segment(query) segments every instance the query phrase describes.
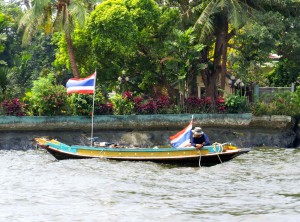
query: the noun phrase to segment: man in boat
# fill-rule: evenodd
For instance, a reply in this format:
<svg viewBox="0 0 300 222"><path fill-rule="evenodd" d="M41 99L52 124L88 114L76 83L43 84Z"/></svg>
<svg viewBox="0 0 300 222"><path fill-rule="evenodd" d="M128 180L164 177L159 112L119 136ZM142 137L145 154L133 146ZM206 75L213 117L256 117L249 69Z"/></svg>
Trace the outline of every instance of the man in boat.
<svg viewBox="0 0 300 222"><path fill-rule="evenodd" d="M201 149L203 146L207 146L211 145L209 138L203 131L202 128L199 127L195 127L192 131L193 134L190 141L191 142L191 146L193 146L197 149Z"/></svg>

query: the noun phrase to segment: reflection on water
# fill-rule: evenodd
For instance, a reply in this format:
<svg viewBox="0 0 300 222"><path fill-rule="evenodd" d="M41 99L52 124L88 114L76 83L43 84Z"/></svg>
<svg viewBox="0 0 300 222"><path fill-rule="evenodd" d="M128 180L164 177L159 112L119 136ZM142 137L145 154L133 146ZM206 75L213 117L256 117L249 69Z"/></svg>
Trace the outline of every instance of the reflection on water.
<svg viewBox="0 0 300 222"><path fill-rule="evenodd" d="M215 221L299 221L300 209L300 160L300 150L292 149L255 148L250 153L240 156L229 162L212 167L193 168L169 166L152 163L134 162L119 162L94 159L57 161L50 155L42 151L33 150L21 151L0 150L0 221L28 221L32 222L55 221L158 221Z"/></svg>

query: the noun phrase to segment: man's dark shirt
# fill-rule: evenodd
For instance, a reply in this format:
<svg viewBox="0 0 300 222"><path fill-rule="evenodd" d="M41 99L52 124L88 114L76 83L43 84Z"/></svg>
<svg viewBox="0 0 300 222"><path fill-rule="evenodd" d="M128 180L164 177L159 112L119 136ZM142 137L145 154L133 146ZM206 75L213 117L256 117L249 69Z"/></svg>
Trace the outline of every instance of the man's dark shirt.
<svg viewBox="0 0 300 222"><path fill-rule="evenodd" d="M192 135L191 140L191 144L192 146L196 146L196 144L203 144L204 141L206 143L204 144L205 146L210 145L211 145L210 141L207 135L205 133L200 137L193 137Z"/></svg>

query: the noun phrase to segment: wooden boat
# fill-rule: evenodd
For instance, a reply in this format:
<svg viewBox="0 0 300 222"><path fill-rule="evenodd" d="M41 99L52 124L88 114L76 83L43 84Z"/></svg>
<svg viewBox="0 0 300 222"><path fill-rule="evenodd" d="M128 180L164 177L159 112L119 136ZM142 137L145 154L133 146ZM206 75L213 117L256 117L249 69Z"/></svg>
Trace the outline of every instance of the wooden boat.
<svg viewBox="0 0 300 222"><path fill-rule="evenodd" d="M88 146L76 145L70 146L56 140L52 140L44 138L34 138L38 146L44 148L58 160L71 159L96 158L124 161L149 161L159 163L180 165L181 166L211 166L225 162L250 151L250 149L245 148L241 149L229 143L221 144L217 143L210 146L205 146L199 150L197 150L193 147L185 148L120 148Z"/></svg>

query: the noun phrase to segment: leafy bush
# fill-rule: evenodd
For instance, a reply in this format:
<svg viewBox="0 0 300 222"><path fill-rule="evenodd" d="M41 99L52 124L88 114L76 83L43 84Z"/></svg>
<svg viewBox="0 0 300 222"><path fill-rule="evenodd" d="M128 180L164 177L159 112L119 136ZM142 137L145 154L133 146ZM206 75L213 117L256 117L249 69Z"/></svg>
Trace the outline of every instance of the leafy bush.
<svg viewBox="0 0 300 222"><path fill-rule="evenodd" d="M93 95L91 94L80 94L74 93L70 95L69 94L68 101L70 106L70 110L71 114L76 115L82 116L85 115L91 116L92 115L93 107ZM94 115L101 115L112 114L112 106L108 101L101 91L97 90L96 91L94 105Z"/></svg>
<svg viewBox="0 0 300 222"><path fill-rule="evenodd" d="M211 99L211 97L202 98L194 97L190 97L185 100L186 112L189 113L206 113L213 112L214 110L213 103Z"/></svg>
<svg viewBox="0 0 300 222"><path fill-rule="evenodd" d="M239 95L238 95L231 94L226 97L225 102L226 108L228 113L240 113L249 112L250 108L248 100L248 97Z"/></svg>
<svg viewBox="0 0 300 222"><path fill-rule="evenodd" d="M226 113L226 110L225 99L221 97L218 97L215 102L216 109L218 113Z"/></svg>
<svg viewBox="0 0 300 222"><path fill-rule="evenodd" d="M70 94L68 98L68 102L70 106L70 111L72 115L82 116L85 115L91 115L92 111L92 109L93 95L89 94L82 94L72 93L74 94Z"/></svg>
<svg viewBox="0 0 300 222"><path fill-rule="evenodd" d="M109 102L107 97L98 89L97 91L96 89L95 102L95 115L109 115L113 114L113 107L111 103Z"/></svg>
<svg viewBox="0 0 300 222"><path fill-rule="evenodd" d="M171 98L167 96L161 96L156 99L156 104L157 110L156 112L160 114L164 114L169 112L170 107L172 103Z"/></svg>
<svg viewBox="0 0 300 222"><path fill-rule="evenodd" d="M142 108L143 98L139 96L138 96L133 99L134 105L134 110L136 114L142 114Z"/></svg>
<svg viewBox="0 0 300 222"><path fill-rule="evenodd" d="M118 115L128 115L133 113L134 111L134 104L132 96L133 95L129 92L125 92L123 95L119 94L117 94L110 98L111 103L113 107L113 114Z"/></svg>
<svg viewBox="0 0 300 222"><path fill-rule="evenodd" d="M251 111L254 116L270 115L272 114L269 111L269 105L265 102L256 102L258 103L254 103L251 107Z"/></svg>
<svg viewBox="0 0 300 222"><path fill-rule="evenodd" d="M24 100L30 104L28 111L28 115L47 115L45 116L61 115L61 114L65 115L67 111L67 95L66 90L64 86L55 84L55 79L53 74L50 74L46 77L41 77L37 80L33 81L33 86L30 92L26 92Z"/></svg>
<svg viewBox="0 0 300 222"><path fill-rule="evenodd" d="M150 99L148 99L140 103L139 106L138 111L139 109L139 114L155 114L157 111L157 106L155 102L151 97Z"/></svg>
<svg viewBox="0 0 300 222"><path fill-rule="evenodd" d="M105 104L101 103L96 105L95 106L95 115L109 115L113 114L113 105L111 103L107 103Z"/></svg>
<svg viewBox="0 0 300 222"><path fill-rule="evenodd" d="M298 90L294 93L290 92L283 92L270 94L261 96L260 98L257 102L253 104L251 108L251 112L256 116L267 115L283 115L296 116L300 116L300 90Z"/></svg>
<svg viewBox="0 0 300 222"><path fill-rule="evenodd" d="M18 98L15 98L11 100L5 100L1 103L3 110L3 111L5 115L14 116L24 116L25 114L24 110L25 104L21 102L20 101Z"/></svg>

